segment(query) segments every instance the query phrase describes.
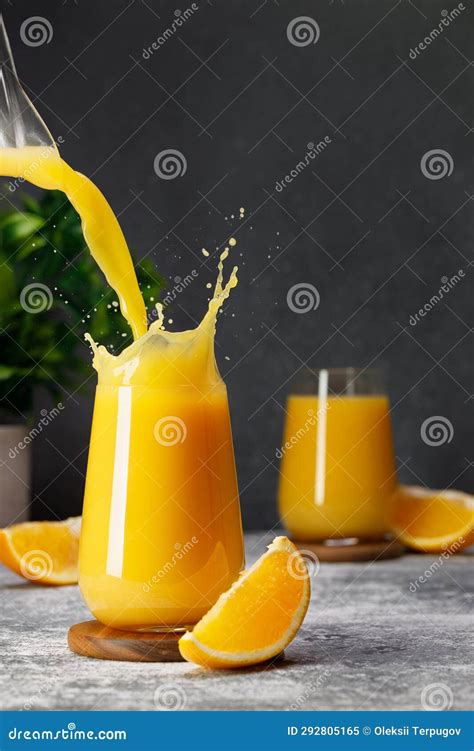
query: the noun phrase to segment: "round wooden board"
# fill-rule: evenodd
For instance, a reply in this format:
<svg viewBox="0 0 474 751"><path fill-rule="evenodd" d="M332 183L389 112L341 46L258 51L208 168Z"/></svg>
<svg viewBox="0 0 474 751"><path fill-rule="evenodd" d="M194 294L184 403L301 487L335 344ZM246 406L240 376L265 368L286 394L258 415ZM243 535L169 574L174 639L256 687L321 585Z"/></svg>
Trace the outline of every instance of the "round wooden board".
<svg viewBox="0 0 474 751"><path fill-rule="evenodd" d="M404 553L404 546L396 541L390 541L372 542L348 544L321 544L307 541L293 540L294 544L302 551L306 550L316 554L319 560L325 562L344 562L367 561L375 561L399 557Z"/></svg>
<svg viewBox="0 0 474 751"><path fill-rule="evenodd" d="M178 641L182 633L166 632L157 633L153 632L145 632L123 631L105 626L96 620L89 620L71 626L68 633L68 644L70 649L77 654L93 658L126 661L149 662L178 662L183 660L178 647Z"/></svg>

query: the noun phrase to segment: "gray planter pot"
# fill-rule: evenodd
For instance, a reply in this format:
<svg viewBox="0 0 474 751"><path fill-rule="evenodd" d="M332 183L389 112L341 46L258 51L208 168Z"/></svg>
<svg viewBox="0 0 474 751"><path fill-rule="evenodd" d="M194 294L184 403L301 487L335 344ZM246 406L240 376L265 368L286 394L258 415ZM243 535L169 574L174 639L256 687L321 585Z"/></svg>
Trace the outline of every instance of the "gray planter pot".
<svg viewBox="0 0 474 751"><path fill-rule="evenodd" d="M29 515L29 509L31 494L30 488L31 472L31 446L23 443L28 431L27 427L23 425L0 425L0 527L26 520Z"/></svg>

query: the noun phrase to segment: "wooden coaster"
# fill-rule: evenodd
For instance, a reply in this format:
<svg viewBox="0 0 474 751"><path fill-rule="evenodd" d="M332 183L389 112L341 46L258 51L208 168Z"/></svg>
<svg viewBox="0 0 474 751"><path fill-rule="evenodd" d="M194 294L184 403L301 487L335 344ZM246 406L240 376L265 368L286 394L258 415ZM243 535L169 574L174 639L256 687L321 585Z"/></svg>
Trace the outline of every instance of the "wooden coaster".
<svg viewBox="0 0 474 751"><path fill-rule="evenodd" d="M294 544L301 550L306 550L315 553L320 561L329 562L342 562L371 561L395 558L401 556L404 551L404 546L394 540L390 541L370 542L347 544L337 544L337 540L332 544L323 544L306 541L293 540Z"/></svg>
<svg viewBox="0 0 474 751"><path fill-rule="evenodd" d="M178 641L182 633L168 632L147 632L123 631L105 626L96 620L90 620L73 625L68 631L68 644L71 651L84 656L101 659L146 662L178 662L183 660L178 648Z"/></svg>

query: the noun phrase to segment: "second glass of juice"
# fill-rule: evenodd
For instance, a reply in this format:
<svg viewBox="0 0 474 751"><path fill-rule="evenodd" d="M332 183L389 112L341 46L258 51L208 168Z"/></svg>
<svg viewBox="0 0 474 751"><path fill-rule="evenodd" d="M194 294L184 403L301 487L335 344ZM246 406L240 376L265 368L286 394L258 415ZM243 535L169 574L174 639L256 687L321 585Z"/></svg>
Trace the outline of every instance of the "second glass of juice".
<svg viewBox="0 0 474 751"><path fill-rule="evenodd" d="M396 474L389 405L381 371L374 369L359 369L351 368L315 370L304 368L291 386L286 408L286 420L283 444L280 450L281 466L279 485L279 508L282 521L295 539L320 543L342 541L348 542L381 541L388 536L387 516L389 503L396 486Z"/></svg>
<svg viewBox="0 0 474 751"><path fill-rule="evenodd" d="M207 391L190 385L167 388L140 386L98 385L96 394L86 484L80 554L80 589L89 608L98 621L115 628L146 631L179 629L196 623L238 576L244 562L241 520L226 388L221 380Z"/></svg>

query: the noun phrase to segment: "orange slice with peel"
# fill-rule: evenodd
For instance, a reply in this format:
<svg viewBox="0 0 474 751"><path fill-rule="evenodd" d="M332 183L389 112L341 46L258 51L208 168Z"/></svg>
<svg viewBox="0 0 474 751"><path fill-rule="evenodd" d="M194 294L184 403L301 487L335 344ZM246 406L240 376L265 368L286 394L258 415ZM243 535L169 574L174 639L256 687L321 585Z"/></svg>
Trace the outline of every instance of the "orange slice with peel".
<svg viewBox="0 0 474 751"><path fill-rule="evenodd" d="M277 537L253 566L243 573L227 592L223 593L215 604L196 625L193 630L184 634L179 641L179 649L184 659L208 668L236 668L267 661L281 652L293 639L300 627L307 611L310 597L310 578L304 559L296 547L285 537Z"/></svg>
<svg viewBox="0 0 474 751"><path fill-rule="evenodd" d="M57 522L41 521L15 524L0 530L0 562L24 578L40 584L57 585L73 584L78 582L78 554L81 517L75 517Z"/></svg>
<svg viewBox="0 0 474 751"><path fill-rule="evenodd" d="M402 486L398 488L393 499L391 513L391 526L398 539L411 548L424 552L456 552L474 543L474 496L459 491L449 490L433 490L415 486Z"/></svg>

